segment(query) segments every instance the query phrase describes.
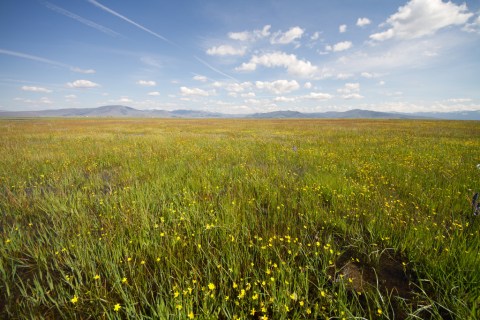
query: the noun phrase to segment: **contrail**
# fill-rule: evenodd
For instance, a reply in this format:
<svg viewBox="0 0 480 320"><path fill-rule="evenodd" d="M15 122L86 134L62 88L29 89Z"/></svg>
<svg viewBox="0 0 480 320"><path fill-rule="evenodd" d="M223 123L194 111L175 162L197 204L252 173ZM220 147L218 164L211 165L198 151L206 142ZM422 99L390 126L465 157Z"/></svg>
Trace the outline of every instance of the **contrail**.
<svg viewBox="0 0 480 320"><path fill-rule="evenodd" d="M94 22L77 15L69 11L55 5L49 2L43 2L44 5L49 9L70 18L75 20L86 25L113 37L119 36L120 35L116 32L108 28L98 24Z"/></svg>
<svg viewBox="0 0 480 320"><path fill-rule="evenodd" d="M70 69L70 70L75 72L87 74L91 73L95 73L95 70L89 69L87 70L72 66L59 62L40 57L24 53L18 52L2 49L0 47L0 54L3 54L35 61L44 63L64 68Z"/></svg>
<svg viewBox="0 0 480 320"><path fill-rule="evenodd" d="M173 42L161 35L135 22L130 19L111 9L105 6L94 0L88 0L88 2L109 13L129 23L154 36L171 44L175 45Z"/></svg>
<svg viewBox="0 0 480 320"><path fill-rule="evenodd" d="M101 4L95 0L87 0L87 1L101 9L111 14L116 16L121 19L154 36L160 39L180 48L177 44L168 39L161 35L135 22L115 11ZM217 73L222 75L235 81L238 82L238 80L227 74L226 74L210 65L206 62L199 58L194 55L194 58L210 69Z"/></svg>
<svg viewBox="0 0 480 320"><path fill-rule="evenodd" d="M194 56L194 58L210 69L217 73L222 75L235 81L236 82L240 82L237 79L215 68L203 60L199 58L196 56Z"/></svg>

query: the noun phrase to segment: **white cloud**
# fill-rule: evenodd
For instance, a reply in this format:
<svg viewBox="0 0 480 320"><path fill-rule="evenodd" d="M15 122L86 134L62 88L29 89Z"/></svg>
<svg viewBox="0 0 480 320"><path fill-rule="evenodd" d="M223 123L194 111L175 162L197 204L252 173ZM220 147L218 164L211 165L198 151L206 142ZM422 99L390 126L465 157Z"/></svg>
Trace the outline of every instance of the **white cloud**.
<svg viewBox="0 0 480 320"><path fill-rule="evenodd" d="M304 88L308 89L312 88L312 83L311 82L307 82L304 84Z"/></svg>
<svg viewBox="0 0 480 320"><path fill-rule="evenodd" d="M219 45L221 46L209 48L206 52L209 55L216 55L220 56L233 55L237 55L242 56L244 55L246 51L246 47L236 48L233 47L229 45Z"/></svg>
<svg viewBox="0 0 480 320"><path fill-rule="evenodd" d="M129 103L133 102L133 100L126 96L122 96L118 101L120 103Z"/></svg>
<svg viewBox="0 0 480 320"><path fill-rule="evenodd" d="M348 94L344 94L343 97L344 99L349 100L356 99L360 99L364 98L363 96L358 93L352 93Z"/></svg>
<svg viewBox="0 0 480 320"><path fill-rule="evenodd" d="M304 32L304 30L297 26L291 28L287 31L284 34L280 31L274 34L271 39L270 42L273 44L288 44L293 42L296 40L301 38Z"/></svg>
<svg viewBox="0 0 480 320"><path fill-rule="evenodd" d="M243 41L253 41L270 36L270 30L271 26L270 25L266 25L261 29L255 30L251 32L250 31L236 32L230 32L228 35L229 38L234 40Z"/></svg>
<svg viewBox="0 0 480 320"><path fill-rule="evenodd" d="M343 24L339 26L339 32L341 33L345 33L347 30L347 25Z"/></svg>
<svg viewBox="0 0 480 320"><path fill-rule="evenodd" d="M243 92L247 89L252 87L252 83L250 82L244 82L240 83L236 82L235 83L227 82L221 82L217 81L213 83L213 86L217 88L224 88L226 91L231 92L239 93Z"/></svg>
<svg viewBox="0 0 480 320"><path fill-rule="evenodd" d="M76 67L70 67L71 71L84 74L93 74L97 72L93 69L83 69Z"/></svg>
<svg viewBox="0 0 480 320"><path fill-rule="evenodd" d="M76 95L72 94L68 95L66 95L65 98L71 100L71 99L75 99L78 97Z"/></svg>
<svg viewBox="0 0 480 320"><path fill-rule="evenodd" d="M151 96L160 96L160 92L156 91L152 91L154 92L149 92L148 95Z"/></svg>
<svg viewBox="0 0 480 320"><path fill-rule="evenodd" d="M337 92L341 94L344 99L359 99L364 97L360 95L360 84L358 83L345 83L344 87L343 88L337 89Z"/></svg>
<svg viewBox="0 0 480 320"><path fill-rule="evenodd" d="M350 73L339 73L336 75L336 79L344 80L347 79L352 78L354 75Z"/></svg>
<svg viewBox="0 0 480 320"><path fill-rule="evenodd" d="M48 89L43 87L29 86L23 86L20 88L24 91L37 92L48 93L52 92L52 91Z"/></svg>
<svg viewBox="0 0 480 320"><path fill-rule="evenodd" d="M312 92L305 96L304 96L305 98L315 100L328 100L333 98L333 96L331 94L318 92Z"/></svg>
<svg viewBox="0 0 480 320"><path fill-rule="evenodd" d="M361 27L371 24L371 23L370 19L366 18L367 17L361 17L363 18L358 18L356 24L357 26Z"/></svg>
<svg viewBox="0 0 480 320"><path fill-rule="evenodd" d="M448 99L447 102L456 103L463 103L472 102L472 99L468 98L451 98L453 99Z"/></svg>
<svg viewBox="0 0 480 320"><path fill-rule="evenodd" d="M15 101L19 101L26 104L35 105L44 105L42 104L49 105L55 103L47 97L43 97L37 100L26 99L17 97L17 98L12 99Z"/></svg>
<svg viewBox="0 0 480 320"><path fill-rule="evenodd" d="M36 56L20 52L12 51L8 50L0 49L0 54L3 54L12 56L26 59L43 63L69 69L74 72L81 73L95 73L95 70L91 69L86 69L86 70L73 66L68 65L57 61L55 61L41 57Z"/></svg>
<svg viewBox="0 0 480 320"><path fill-rule="evenodd" d="M149 87L156 86L156 82L151 80L140 80L136 82L138 83L136 84L142 85L140 86L145 86Z"/></svg>
<svg viewBox="0 0 480 320"><path fill-rule="evenodd" d="M207 97L211 95L210 93L202 89L198 88L190 88L182 86L180 89L182 95L187 96L200 96Z"/></svg>
<svg viewBox="0 0 480 320"><path fill-rule="evenodd" d="M344 51L349 49L353 46L352 42L348 41L345 41L337 43L336 44L332 46L328 45L325 47L327 51L331 51L336 52Z"/></svg>
<svg viewBox="0 0 480 320"><path fill-rule="evenodd" d="M141 58L140 56L140 61L146 65L151 67L160 68L162 67L161 61L157 58L150 56L142 56Z"/></svg>
<svg viewBox="0 0 480 320"><path fill-rule="evenodd" d="M245 82L241 83L230 83L225 86L225 90L232 92L240 93L244 91L252 86L252 83L250 82Z"/></svg>
<svg viewBox="0 0 480 320"><path fill-rule="evenodd" d="M472 33L480 33L480 14L472 23L468 23L461 29L464 31Z"/></svg>
<svg viewBox="0 0 480 320"><path fill-rule="evenodd" d="M458 5L449 1L445 3L441 0L412 0L404 6L399 7L398 11L389 17L384 25L388 25L391 27L384 31L370 35L370 38L377 41L382 41L394 38L403 39L413 39L435 34L439 30L449 26L465 24L473 14L468 12L466 4Z"/></svg>
<svg viewBox="0 0 480 320"><path fill-rule="evenodd" d="M66 86L70 88L92 88L97 87L100 85L98 84L88 80L75 80L77 81L67 83Z"/></svg>
<svg viewBox="0 0 480 320"><path fill-rule="evenodd" d="M253 92L247 92L249 93L245 93L241 94L241 97L246 98L252 98L256 96L257 95Z"/></svg>
<svg viewBox="0 0 480 320"><path fill-rule="evenodd" d="M201 75L195 75L193 78L194 80L202 82L205 82L209 79L205 76Z"/></svg>
<svg viewBox="0 0 480 320"><path fill-rule="evenodd" d="M319 39L320 37L320 31L319 33L318 31L314 33L310 38L312 41L315 41Z"/></svg>
<svg viewBox="0 0 480 320"><path fill-rule="evenodd" d="M290 81L286 80L275 80L277 81L269 82L257 81L256 80L255 85L258 89L265 90L269 91L275 94L282 94L290 92L296 90L300 88L300 86L297 81L293 80Z"/></svg>
<svg viewBox="0 0 480 320"><path fill-rule="evenodd" d="M43 104L53 104L53 101L49 100L51 99L47 97L43 97L41 98L40 98L39 102Z"/></svg>
<svg viewBox="0 0 480 320"><path fill-rule="evenodd" d="M311 77L315 76L318 71L317 67L311 64L311 62L304 60L300 60L293 54L289 54L282 52L275 52L271 53L265 54L259 56L255 55L251 58L249 62L244 63L240 66L235 69L238 71L255 71L258 65L263 66L268 68L281 67L286 68L288 73L294 75L304 77Z"/></svg>
<svg viewBox="0 0 480 320"><path fill-rule="evenodd" d="M377 73L365 72L361 72L361 74L360 75L365 78L368 79L378 78L381 75Z"/></svg>
<svg viewBox="0 0 480 320"><path fill-rule="evenodd" d="M274 100L276 102L293 102L297 100L297 98L293 97L289 97L281 96L279 97L275 97Z"/></svg>

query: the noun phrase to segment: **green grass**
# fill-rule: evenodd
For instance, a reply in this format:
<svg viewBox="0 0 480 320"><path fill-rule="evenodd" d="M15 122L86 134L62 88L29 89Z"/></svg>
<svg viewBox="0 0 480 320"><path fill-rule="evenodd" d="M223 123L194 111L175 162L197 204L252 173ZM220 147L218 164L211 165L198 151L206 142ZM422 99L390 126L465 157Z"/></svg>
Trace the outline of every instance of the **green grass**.
<svg viewBox="0 0 480 320"><path fill-rule="evenodd" d="M471 197L480 190L480 122L445 121L291 120L149 120L93 119L87 120L33 120L0 120L0 317L16 319L108 319L131 318L154 319L342 319L475 319L480 317L480 222L472 216Z"/></svg>

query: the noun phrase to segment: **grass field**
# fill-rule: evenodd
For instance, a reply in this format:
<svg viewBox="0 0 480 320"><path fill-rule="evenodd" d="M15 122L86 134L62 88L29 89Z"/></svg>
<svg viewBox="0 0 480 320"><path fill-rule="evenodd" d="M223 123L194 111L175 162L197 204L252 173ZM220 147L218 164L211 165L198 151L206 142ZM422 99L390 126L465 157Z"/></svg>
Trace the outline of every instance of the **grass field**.
<svg viewBox="0 0 480 320"><path fill-rule="evenodd" d="M480 122L445 121L333 120L136 120L132 119L32 120L0 120L0 318L23 319L194 319L480 319L480 216L473 217L471 202L473 194L480 191Z"/></svg>

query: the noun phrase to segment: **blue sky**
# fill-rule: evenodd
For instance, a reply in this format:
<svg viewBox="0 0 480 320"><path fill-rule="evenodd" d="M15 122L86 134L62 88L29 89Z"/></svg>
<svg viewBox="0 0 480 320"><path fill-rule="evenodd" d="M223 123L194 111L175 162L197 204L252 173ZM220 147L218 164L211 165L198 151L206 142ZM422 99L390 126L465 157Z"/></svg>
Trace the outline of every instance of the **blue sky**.
<svg viewBox="0 0 480 320"><path fill-rule="evenodd" d="M126 105L140 109L188 109L232 113L266 112L278 110L296 110L306 112L341 111L357 108L372 110L405 112L428 111L479 110L480 104L480 1L406 0L402 1L364 0L241 1L199 0L187 1L81 0L75 1L1 0L0 8L0 110L32 110L89 107L116 104Z"/></svg>

